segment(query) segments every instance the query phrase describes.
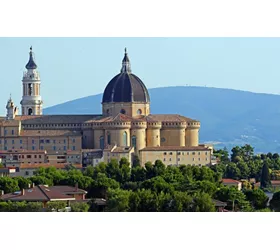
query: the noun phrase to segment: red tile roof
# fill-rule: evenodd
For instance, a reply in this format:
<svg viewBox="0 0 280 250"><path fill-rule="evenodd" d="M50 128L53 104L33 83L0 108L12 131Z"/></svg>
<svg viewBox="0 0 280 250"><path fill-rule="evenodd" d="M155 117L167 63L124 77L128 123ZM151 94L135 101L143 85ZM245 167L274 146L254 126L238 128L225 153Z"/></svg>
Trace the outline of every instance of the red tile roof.
<svg viewBox="0 0 280 250"><path fill-rule="evenodd" d="M81 189L75 188L77 187L63 186L57 186L49 187L46 185L39 185L32 188L26 189L17 192L5 194L0 197L1 200L22 201L44 201L65 200L75 200L75 198L71 195L75 194L79 194L81 193L86 194L87 192Z"/></svg>
<svg viewBox="0 0 280 250"><path fill-rule="evenodd" d="M35 163L21 163L20 165L20 169L34 169L42 167L43 168L54 167L58 169L64 169L67 165L68 167L69 163L39 163L33 164ZM82 164L70 164L73 166L80 169L81 167L82 169Z"/></svg>
<svg viewBox="0 0 280 250"><path fill-rule="evenodd" d="M222 181L224 184L237 184L242 182L236 180L227 178L223 178Z"/></svg>
<svg viewBox="0 0 280 250"><path fill-rule="evenodd" d="M176 146L160 146L158 147L147 147L140 150L141 151L210 151L211 149L202 146L192 147Z"/></svg>

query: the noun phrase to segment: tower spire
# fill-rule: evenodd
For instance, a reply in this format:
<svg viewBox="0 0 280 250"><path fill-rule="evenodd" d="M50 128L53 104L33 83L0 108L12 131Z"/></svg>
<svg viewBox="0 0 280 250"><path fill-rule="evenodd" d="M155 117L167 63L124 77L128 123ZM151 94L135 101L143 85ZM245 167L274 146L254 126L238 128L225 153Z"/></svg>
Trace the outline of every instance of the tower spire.
<svg viewBox="0 0 280 250"><path fill-rule="evenodd" d="M121 73L131 73L131 67L129 58L128 57L127 50L125 47L125 52L124 57L122 61L122 64Z"/></svg>
<svg viewBox="0 0 280 250"><path fill-rule="evenodd" d="M26 65L26 69L36 69L37 67L37 66L34 60L33 55L34 53L32 51L32 45L30 48L29 56L29 60L27 64Z"/></svg>

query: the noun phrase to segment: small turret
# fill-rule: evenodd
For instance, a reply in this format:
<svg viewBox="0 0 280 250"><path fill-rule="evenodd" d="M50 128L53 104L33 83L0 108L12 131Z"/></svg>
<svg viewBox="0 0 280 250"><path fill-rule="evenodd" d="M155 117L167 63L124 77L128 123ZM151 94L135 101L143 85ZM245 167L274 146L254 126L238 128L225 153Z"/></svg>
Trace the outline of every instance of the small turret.
<svg viewBox="0 0 280 250"><path fill-rule="evenodd" d="M11 94L9 99L8 99L6 107L7 111L6 119L9 120L11 120L15 118L15 117L18 113L18 109L14 104L13 99L12 101Z"/></svg>

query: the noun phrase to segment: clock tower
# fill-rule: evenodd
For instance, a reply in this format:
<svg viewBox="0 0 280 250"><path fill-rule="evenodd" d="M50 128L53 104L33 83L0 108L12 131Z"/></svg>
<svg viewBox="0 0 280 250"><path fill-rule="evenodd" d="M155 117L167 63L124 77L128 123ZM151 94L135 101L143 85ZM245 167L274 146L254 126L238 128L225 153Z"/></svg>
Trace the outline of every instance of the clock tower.
<svg viewBox="0 0 280 250"><path fill-rule="evenodd" d="M22 81L23 87L23 91L21 103L21 109L22 115L42 115L42 103L43 105L42 99L40 93L40 84L41 84L39 72L37 70L37 66L34 60L34 54L32 50L32 47L30 47L29 58L29 60L26 66L27 71L24 72Z"/></svg>

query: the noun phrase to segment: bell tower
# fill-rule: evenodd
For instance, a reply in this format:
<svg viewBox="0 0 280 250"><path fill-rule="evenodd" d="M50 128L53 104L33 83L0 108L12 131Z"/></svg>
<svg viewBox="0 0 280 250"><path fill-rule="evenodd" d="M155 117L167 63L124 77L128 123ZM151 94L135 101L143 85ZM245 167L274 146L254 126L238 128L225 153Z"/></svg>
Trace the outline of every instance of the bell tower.
<svg viewBox="0 0 280 250"><path fill-rule="evenodd" d="M41 84L39 72L37 70L37 66L34 60L34 54L32 50L32 47L30 47L29 58L29 60L25 67L26 67L27 71L24 72L22 81L23 87L23 91L21 103L21 109L22 115L42 115L42 103L43 105L42 99L40 93L40 84Z"/></svg>

